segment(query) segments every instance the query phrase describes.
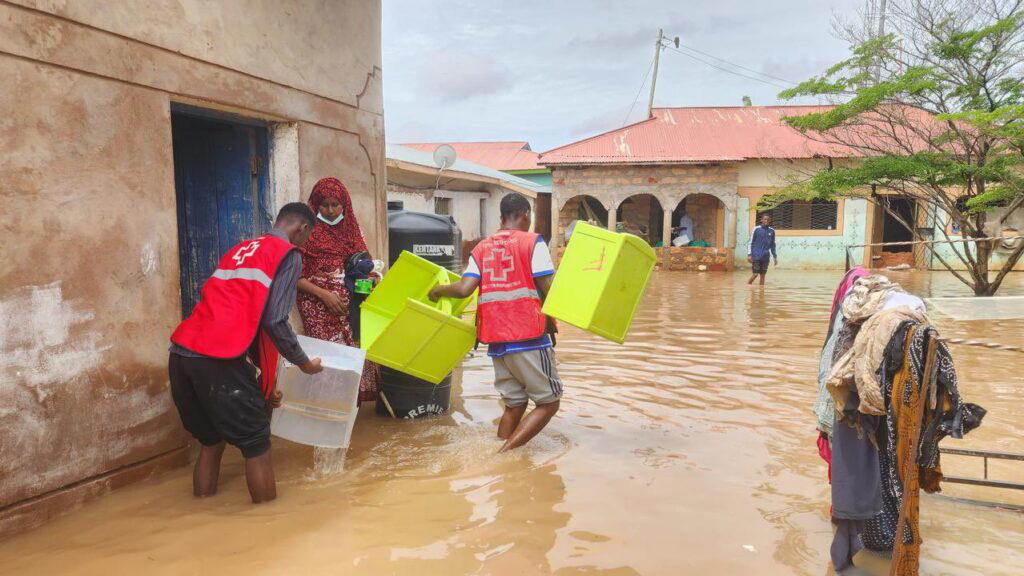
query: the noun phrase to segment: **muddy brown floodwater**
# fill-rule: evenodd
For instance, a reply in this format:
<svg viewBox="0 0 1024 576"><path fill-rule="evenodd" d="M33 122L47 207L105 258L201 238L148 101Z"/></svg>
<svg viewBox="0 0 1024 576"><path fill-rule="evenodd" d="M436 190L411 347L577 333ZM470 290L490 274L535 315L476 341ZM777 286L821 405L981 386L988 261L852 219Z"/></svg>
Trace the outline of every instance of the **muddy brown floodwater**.
<svg viewBox="0 0 1024 576"><path fill-rule="evenodd" d="M227 456L219 495L203 501L191 498L190 471L183 469L115 493L35 531L0 543L0 572L7 574L297 574L536 575L827 574L830 529L825 465L816 454L813 412L817 355L825 330L831 294L840 273L776 272L765 290L744 285L745 274L656 273L626 345L616 345L575 329L563 328L557 354L566 392L561 411L547 430L525 449L496 457L495 419L500 414L487 357L480 353L468 361L452 414L428 421L404 422L379 419L364 407L343 472L327 479L314 477L311 449L275 440L280 499L268 505L249 506L238 453ZM974 499L1024 505L1024 494L948 484L943 494L922 497L923 575L1007 575L1024 573L1024 513L967 502ZM963 441L946 440L943 445L1024 452L1024 354L954 347L963 396L989 409L984 425ZM1024 346L1024 321L954 322L934 317L946 336L998 339ZM891 275L922 295L960 295L965 290L945 275L895 272ZM945 456L943 466L948 474L981 475L980 463ZM992 465L993 477L1023 481L1024 466ZM1024 275L1018 275L1004 289L1004 294L1024 293Z"/></svg>

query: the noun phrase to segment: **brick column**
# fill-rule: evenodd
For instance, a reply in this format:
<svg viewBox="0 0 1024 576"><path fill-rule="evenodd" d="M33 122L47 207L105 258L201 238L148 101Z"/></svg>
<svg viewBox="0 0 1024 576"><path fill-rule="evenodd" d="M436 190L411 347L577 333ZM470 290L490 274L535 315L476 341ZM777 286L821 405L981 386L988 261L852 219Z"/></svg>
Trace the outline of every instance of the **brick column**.
<svg viewBox="0 0 1024 576"><path fill-rule="evenodd" d="M667 248L671 246L672 211L667 209L663 209L663 246Z"/></svg>

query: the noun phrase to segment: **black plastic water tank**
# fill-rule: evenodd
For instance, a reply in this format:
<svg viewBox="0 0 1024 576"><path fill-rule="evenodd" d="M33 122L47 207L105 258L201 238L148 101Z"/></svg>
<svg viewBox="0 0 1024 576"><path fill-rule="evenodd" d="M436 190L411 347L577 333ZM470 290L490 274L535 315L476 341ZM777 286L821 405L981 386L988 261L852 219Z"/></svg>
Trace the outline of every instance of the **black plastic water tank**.
<svg viewBox="0 0 1024 576"><path fill-rule="evenodd" d="M394 265L403 249L457 273L462 273L462 234L452 217L426 213L398 210L388 212L389 240L389 264Z"/></svg>

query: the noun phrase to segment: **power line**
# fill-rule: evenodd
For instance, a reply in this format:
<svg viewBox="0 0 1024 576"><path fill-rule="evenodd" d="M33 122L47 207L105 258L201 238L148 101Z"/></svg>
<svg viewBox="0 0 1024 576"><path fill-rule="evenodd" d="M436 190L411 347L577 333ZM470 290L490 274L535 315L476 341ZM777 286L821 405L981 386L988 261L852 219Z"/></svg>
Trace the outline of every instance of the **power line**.
<svg viewBox="0 0 1024 576"><path fill-rule="evenodd" d="M633 102L630 107L623 121L622 125L625 126L641 94L646 83L647 79L650 74L654 64L654 59L652 58L648 68L643 77L642 82L638 90Z"/></svg>
<svg viewBox="0 0 1024 576"><path fill-rule="evenodd" d="M696 61L721 71L751 80L784 89L797 84L783 80L790 85L779 84L778 82L763 79L758 77L752 76L723 67L698 57L682 50L671 47L668 48ZM740 67L739 65L728 63L733 66ZM748 70L748 68L743 68Z"/></svg>
<svg viewBox="0 0 1024 576"><path fill-rule="evenodd" d="M729 61L692 47L687 45L681 45L680 48L691 51L704 56L729 65L762 76L785 83L795 85L798 83L786 79L775 76L746 67Z"/></svg>

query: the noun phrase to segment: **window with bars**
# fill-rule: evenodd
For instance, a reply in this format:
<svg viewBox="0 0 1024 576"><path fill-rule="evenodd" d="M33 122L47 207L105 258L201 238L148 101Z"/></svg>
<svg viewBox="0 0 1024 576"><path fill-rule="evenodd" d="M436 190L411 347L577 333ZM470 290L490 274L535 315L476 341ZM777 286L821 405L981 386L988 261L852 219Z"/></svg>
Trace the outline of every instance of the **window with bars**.
<svg viewBox="0 0 1024 576"><path fill-rule="evenodd" d="M772 217L772 226L778 230L835 230L838 222L838 204L833 201L815 199L811 201L792 200L781 205L768 212Z"/></svg>
<svg viewBox="0 0 1024 576"><path fill-rule="evenodd" d="M452 213L452 198L434 197L434 212L439 215L450 216Z"/></svg>

